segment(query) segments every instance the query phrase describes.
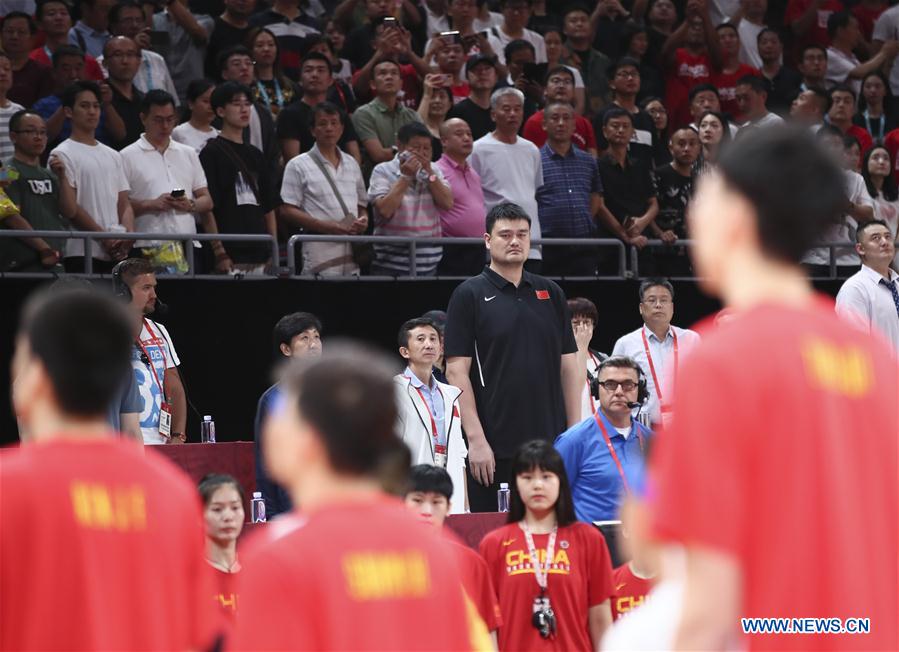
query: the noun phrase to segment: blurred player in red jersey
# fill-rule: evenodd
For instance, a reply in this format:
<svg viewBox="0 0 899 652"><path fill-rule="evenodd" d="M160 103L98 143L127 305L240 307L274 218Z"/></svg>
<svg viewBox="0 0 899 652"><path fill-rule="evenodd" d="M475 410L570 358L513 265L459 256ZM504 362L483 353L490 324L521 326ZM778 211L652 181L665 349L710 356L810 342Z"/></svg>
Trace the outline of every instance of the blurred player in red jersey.
<svg viewBox="0 0 899 652"><path fill-rule="evenodd" d="M613 589L610 557L604 538L596 527L576 520L563 459L550 443L538 440L523 444L513 457L512 470L515 481L512 487L508 524L486 535L479 546L490 570L500 603L503 623L499 631L499 650L595 650L611 621L609 601Z"/></svg>
<svg viewBox="0 0 899 652"><path fill-rule="evenodd" d="M654 543L648 539L645 499L641 489L641 495L628 497L621 508L622 530L623 537L619 539L629 561L614 569L613 576L614 593L611 599L612 620L617 620L624 614L642 605L655 582L659 566L659 551Z"/></svg>
<svg viewBox="0 0 899 652"><path fill-rule="evenodd" d="M202 479L198 486L198 491L203 502L203 510L206 533L206 560L213 569L214 585L212 597L213 601L222 611L230 623L234 622L238 607L237 574L241 569L237 554L237 540L242 530L245 516L244 505L245 495L242 487L236 479L226 474L209 474Z"/></svg>
<svg viewBox="0 0 899 652"><path fill-rule="evenodd" d="M23 313L13 364L13 402L16 415L30 434L29 443L0 453L0 650L180 650L209 648L214 638L209 570L203 559L203 538L199 500L189 479L156 454L139 448L110 431L104 416L129 368L133 339L127 315L112 299L79 290L45 294L31 300Z"/></svg>
<svg viewBox="0 0 899 652"><path fill-rule="evenodd" d="M654 530L663 540L683 543L686 550L686 590L675 648L689 650L745 646L751 649L830 649L899 650L899 516L897 360L881 342L863 338L836 317L832 301L816 296L798 263L802 255L845 210L842 173L807 135L775 127L735 144L721 160L717 171L704 177L689 215L694 264L705 289L734 311L734 318L720 327L705 329L703 343L684 364L675 396L675 415L670 428L657 438L653 488ZM850 635L818 634L741 634L741 617L870 618L870 633Z"/></svg>
<svg viewBox="0 0 899 652"><path fill-rule="evenodd" d="M333 346L319 359L295 361L282 378L283 399L275 406L264 430L266 462L272 478L288 491L294 504L301 506L302 513L272 524L273 532L247 548L239 581L240 611L233 648L244 650L302 649L317 650L351 650L490 649L491 640L472 603L465 597L450 549L432 529L422 527L397 500L380 491L377 475L384 475L384 464L394 468L399 450L407 461L406 447L393 431L397 415L391 365L373 350Z"/></svg>
<svg viewBox="0 0 899 652"><path fill-rule="evenodd" d="M408 485L404 499L406 507L422 521L435 527L441 531L451 508L451 499L454 489L451 477L444 468L426 464L412 466L409 472ZM486 563L476 552L453 537L448 537L449 543L456 554L463 586L467 594L474 602L482 619L496 642L496 630L502 625L500 610Z"/></svg>

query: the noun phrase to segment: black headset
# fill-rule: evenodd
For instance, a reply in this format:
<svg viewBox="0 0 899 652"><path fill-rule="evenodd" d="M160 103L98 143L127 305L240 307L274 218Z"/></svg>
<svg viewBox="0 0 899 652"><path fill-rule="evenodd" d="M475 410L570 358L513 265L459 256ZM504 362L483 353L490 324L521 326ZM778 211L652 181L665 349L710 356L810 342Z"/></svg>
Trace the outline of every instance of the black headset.
<svg viewBox="0 0 899 652"><path fill-rule="evenodd" d="M130 288L124 280L122 276L124 267L126 267L129 261L125 259L116 264L112 270L112 282L113 296L122 300L127 303L130 303L132 299L132 293Z"/></svg>
<svg viewBox="0 0 899 652"><path fill-rule="evenodd" d="M638 376L637 387L637 403L644 405L649 397L647 378L641 367L635 363L635 368ZM591 374L588 369L587 373L590 384L590 391L595 400L599 400L599 374L605 364L610 360L616 358L607 358L598 365L596 374ZM614 356L617 358L622 356Z"/></svg>

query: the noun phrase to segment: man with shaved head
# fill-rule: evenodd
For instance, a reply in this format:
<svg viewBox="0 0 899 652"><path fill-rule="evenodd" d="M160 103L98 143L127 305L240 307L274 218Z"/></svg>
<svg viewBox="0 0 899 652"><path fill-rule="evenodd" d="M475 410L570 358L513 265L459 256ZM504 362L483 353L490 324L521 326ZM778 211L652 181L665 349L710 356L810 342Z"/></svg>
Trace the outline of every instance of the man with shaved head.
<svg viewBox="0 0 899 652"><path fill-rule="evenodd" d="M451 118L441 125L440 134L444 155L434 164L440 168L452 191L454 201L452 209L439 212L443 237L483 237L485 230L486 208L479 174L467 161L473 146L472 132L467 122L460 118ZM438 267L438 275L470 276L477 273L485 263L485 249L483 245L445 245L443 257Z"/></svg>

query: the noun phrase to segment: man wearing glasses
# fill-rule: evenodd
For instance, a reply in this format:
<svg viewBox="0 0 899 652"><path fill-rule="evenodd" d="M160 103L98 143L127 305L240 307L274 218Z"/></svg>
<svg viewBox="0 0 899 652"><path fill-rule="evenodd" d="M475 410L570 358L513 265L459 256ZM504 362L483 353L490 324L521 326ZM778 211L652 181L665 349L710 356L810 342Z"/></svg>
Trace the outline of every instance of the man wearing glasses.
<svg viewBox="0 0 899 652"><path fill-rule="evenodd" d="M557 437L554 445L562 457L570 483L577 520L589 522L619 519L619 507L628 493L640 484L645 470L645 448L651 431L632 417L632 405L639 402L645 390L640 388L641 372L637 363L629 357L615 356L600 363L598 374L599 407L594 414Z"/></svg>
<svg viewBox="0 0 899 652"><path fill-rule="evenodd" d="M636 362L642 370L647 382L648 403L644 406L654 424L670 416L670 398L676 378L678 365L699 342L700 338L696 332L671 325L674 309L674 288L666 279L650 279L642 282L639 291L639 312L645 324L640 328L618 339L613 350L612 356L627 356Z"/></svg>
<svg viewBox="0 0 899 652"><path fill-rule="evenodd" d="M212 208L212 200L208 191L205 173L195 149L172 140L171 134L178 121L173 95L156 88L142 97L140 116L145 131L137 140L121 151L125 175L130 186L129 199L135 215L136 231L175 234L187 234L196 233L195 215L204 213ZM139 241L136 245L144 256L150 260L156 273L186 273L187 265L182 241Z"/></svg>

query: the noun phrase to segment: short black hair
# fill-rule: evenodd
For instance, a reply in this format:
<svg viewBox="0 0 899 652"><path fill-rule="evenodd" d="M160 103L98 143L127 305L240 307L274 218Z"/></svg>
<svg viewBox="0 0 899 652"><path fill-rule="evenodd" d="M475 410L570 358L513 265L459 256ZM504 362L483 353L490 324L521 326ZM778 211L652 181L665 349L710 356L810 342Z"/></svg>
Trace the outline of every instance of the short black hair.
<svg viewBox="0 0 899 652"><path fill-rule="evenodd" d="M400 328L398 335L398 345L401 347L408 347L410 334L415 328L424 327L429 327L434 329L440 338L441 331L437 324L431 319L424 317L418 317L406 321Z"/></svg>
<svg viewBox="0 0 899 652"><path fill-rule="evenodd" d="M847 93L851 95L854 103L857 102L857 96L855 92L852 87L847 84L843 83L838 83L831 87L827 92L831 100L831 105L833 101L833 97L836 92L842 92Z"/></svg>
<svg viewBox="0 0 899 652"><path fill-rule="evenodd" d="M415 121L417 122L411 122L401 126L397 132L396 139L397 143L404 145L408 144L414 137L422 137L430 139L432 137L430 131L422 123Z"/></svg>
<svg viewBox="0 0 899 652"><path fill-rule="evenodd" d="M16 132L19 128L21 122L23 118L29 115L40 117L43 123L44 120L42 116L32 110L24 109L16 112L11 116L8 125L9 132Z"/></svg>
<svg viewBox="0 0 899 652"><path fill-rule="evenodd" d="M829 93L820 87L815 86L806 88L806 91L813 93L818 100L822 109L822 115L826 115L829 111L832 105L832 99Z"/></svg>
<svg viewBox="0 0 899 652"><path fill-rule="evenodd" d="M153 106L165 106L170 105L176 109L174 97L166 91L161 89L151 89L145 93L141 101L141 105L140 112L147 116Z"/></svg>
<svg viewBox="0 0 899 652"><path fill-rule="evenodd" d="M620 68L627 67L634 67L639 73L640 69L640 62L629 56L622 56L616 60L607 68L606 73L609 80L612 80L615 76Z"/></svg>
<svg viewBox="0 0 899 652"><path fill-rule="evenodd" d="M827 20L827 32L830 39L833 39L837 31L848 26L852 17L851 12L843 10L831 13Z"/></svg>
<svg viewBox="0 0 899 652"><path fill-rule="evenodd" d="M819 141L828 137L834 137L839 139L842 144L844 135L839 128L831 124L823 124L815 133L815 139Z"/></svg>
<svg viewBox="0 0 899 652"><path fill-rule="evenodd" d="M799 60L800 62L804 59L807 52L811 50L817 50L824 54L826 60L828 58L827 51L825 47L818 44L808 44L802 48Z"/></svg>
<svg viewBox="0 0 899 652"><path fill-rule="evenodd" d="M301 72L305 63L309 61L321 61L327 65L328 73L332 75L332 64L326 55L320 52L309 52L304 56L300 65Z"/></svg>
<svg viewBox="0 0 899 652"><path fill-rule="evenodd" d="M597 377L605 368L623 368L635 370L638 380L642 377L643 373L641 368L637 362L632 358L624 355L618 355L607 358L600 363L597 369Z"/></svg>
<svg viewBox="0 0 899 652"><path fill-rule="evenodd" d="M859 225L856 231L856 242L859 243L861 242L861 237L866 229L876 225L886 227L891 234L893 233L886 222L880 219L875 219L868 222L864 222Z"/></svg>
<svg viewBox="0 0 899 652"><path fill-rule="evenodd" d="M208 79L204 78L192 80L188 85L186 91L186 99L189 101L194 102L211 88L215 87L215 83Z"/></svg>
<svg viewBox="0 0 899 652"><path fill-rule="evenodd" d="M68 108L73 109L78 95L84 92L89 92L93 94L98 102L102 102L102 98L100 88L96 82L87 80L79 80L67 86L63 91L61 95L62 106Z"/></svg>
<svg viewBox="0 0 899 652"><path fill-rule="evenodd" d="M512 476L510 484L510 509L507 523L517 523L525 518L526 510L517 487L517 475L538 469L555 474L559 477L559 495L554 507L558 527L563 527L574 523L576 519L570 487L562 457L549 441L542 440L534 440L522 444L515 453L512 462Z"/></svg>
<svg viewBox="0 0 899 652"><path fill-rule="evenodd" d="M242 45L234 45L223 50L219 55L217 60L219 76L226 66L229 58L237 55L242 56L246 56L252 59L252 54L249 49Z"/></svg>
<svg viewBox="0 0 899 652"><path fill-rule="evenodd" d="M567 306L572 318L579 316L583 316L592 321L594 325L598 324L598 311L596 305L588 299L583 297L574 297L567 300Z"/></svg>
<svg viewBox="0 0 899 652"><path fill-rule="evenodd" d="M11 11L5 15L0 23L0 27L10 20L15 19L25 19L28 25L31 36L35 33L37 28L33 18L27 13L20 11Z"/></svg>
<svg viewBox="0 0 899 652"><path fill-rule="evenodd" d="M669 292L673 302L674 298L674 288L668 279L657 277L655 278L650 278L642 281L639 286L638 295L641 303L644 299L644 295L650 288L657 287L663 287Z"/></svg>
<svg viewBox="0 0 899 652"><path fill-rule="evenodd" d="M311 329L316 330L320 335L322 331L321 322L317 316L311 313L302 311L288 314L280 318L274 327L272 336L274 348L279 351L282 344L289 346L294 337Z"/></svg>
<svg viewBox="0 0 899 652"><path fill-rule="evenodd" d="M626 118L633 126L633 117L631 113L625 109L617 106L612 106L603 113L602 126L605 127L611 119L622 118Z"/></svg>
<svg viewBox="0 0 899 652"><path fill-rule="evenodd" d="M780 32L774 28L768 27L764 27L758 34L756 39L757 44L763 36L767 34L772 34L776 36L781 43L783 43L783 38Z"/></svg>
<svg viewBox="0 0 899 652"><path fill-rule="evenodd" d="M146 16L144 13L143 6L135 0L119 0L116 4L111 7L108 14L108 21L110 26L119 22L122 11L129 9L139 9L146 23Z"/></svg>
<svg viewBox="0 0 899 652"><path fill-rule="evenodd" d="M60 408L66 414L79 417L103 417L132 371L131 354L133 343L132 327L124 307L112 298L94 291L63 289L43 291L31 297L24 310L18 333L26 339L32 355L40 361L47 373Z"/></svg>
<svg viewBox="0 0 899 652"><path fill-rule="evenodd" d="M692 103L697 95L702 92L713 92L716 96L720 97L717 87L709 83L701 83L693 87L688 94L688 103Z"/></svg>
<svg viewBox="0 0 899 652"><path fill-rule="evenodd" d="M737 28L733 23L728 22L724 22L719 24L715 27L716 33L724 29L730 29L739 35L739 32Z"/></svg>
<svg viewBox="0 0 899 652"><path fill-rule="evenodd" d="M770 83L764 78L759 76L749 74L751 75L745 75L738 79L736 85L739 86L743 85L751 88L755 92L769 94Z"/></svg>
<svg viewBox="0 0 899 652"><path fill-rule="evenodd" d="M567 6L564 10L562 14L562 21L571 13L576 12L582 12L590 16L592 11L585 4L579 3L574 3Z"/></svg>
<svg viewBox="0 0 899 652"><path fill-rule="evenodd" d="M453 485L451 477L444 468L427 464L421 464L410 467L406 495L416 492L427 493L435 493L443 496L450 502L453 492Z"/></svg>
<svg viewBox="0 0 899 652"><path fill-rule="evenodd" d="M35 17L37 21L41 21L47 5L54 4L59 4L63 6L71 18L71 10L66 0L37 0L36 7Z"/></svg>
<svg viewBox="0 0 899 652"><path fill-rule="evenodd" d="M761 247L766 254L781 261L795 264L819 240L826 228L839 221L845 208L846 198L843 172L807 131L777 126L763 130L749 138L740 139L721 155L718 168L726 185L741 195L755 210Z"/></svg>
<svg viewBox="0 0 899 652"><path fill-rule="evenodd" d="M234 81L227 81L218 85L213 92L210 99L211 106L215 112L218 108L223 108L229 103L233 101L235 97L242 95L246 97L248 101L253 102L253 94L251 89L244 85Z"/></svg>
<svg viewBox="0 0 899 652"><path fill-rule="evenodd" d="M515 39L508 43L503 50L504 57L507 62L510 60L512 55L521 50L529 50L536 55L536 51L534 45L523 39Z"/></svg>
<svg viewBox="0 0 899 652"><path fill-rule="evenodd" d="M531 223L531 218L525 210L517 204L510 202L501 202L490 209L486 215L485 224L485 232L490 234L495 224L498 220L522 220L527 222L530 227Z"/></svg>
<svg viewBox="0 0 899 652"><path fill-rule="evenodd" d="M408 449L394 431L398 414L393 377L398 369L377 350L357 344L331 344L320 359L295 361L287 366L282 382L288 400L292 400L303 421L309 424L327 452L329 464L335 472L348 475L377 477L386 464L393 473L398 459L408 460ZM403 477L409 472L406 465Z"/></svg>
<svg viewBox="0 0 899 652"><path fill-rule="evenodd" d="M85 60L85 54L83 50L77 46L65 44L58 47L56 51L52 53L51 62L52 67L56 68L64 57L79 57L82 61Z"/></svg>
<svg viewBox="0 0 899 652"><path fill-rule="evenodd" d="M245 492L242 486L237 479L228 474L218 473L211 473L204 476L198 484L198 490L204 506L208 505L216 491L223 486L233 486L238 493L242 505L245 500Z"/></svg>
<svg viewBox="0 0 899 652"><path fill-rule="evenodd" d="M345 114L339 106L329 101L324 101L315 105L309 115L309 125L310 130L314 128L317 117L322 114L327 115L337 115L344 127L346 126Z"/></svg>

